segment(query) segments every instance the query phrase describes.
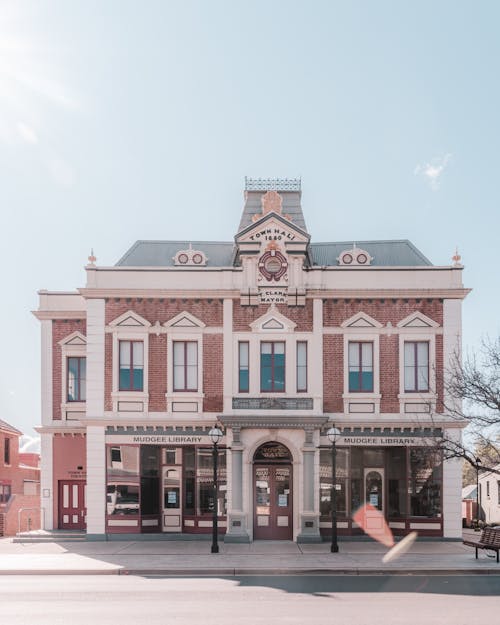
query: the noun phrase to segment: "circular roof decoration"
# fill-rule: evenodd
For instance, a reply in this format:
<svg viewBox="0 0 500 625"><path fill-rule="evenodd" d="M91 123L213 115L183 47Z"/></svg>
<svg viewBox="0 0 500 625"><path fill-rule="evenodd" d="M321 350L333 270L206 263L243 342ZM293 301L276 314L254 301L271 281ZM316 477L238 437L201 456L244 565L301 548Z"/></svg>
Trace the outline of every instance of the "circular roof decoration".
<svg viewBox="0 0 500 625"><path fill-rule="evenodd" d="M189 244L189 250L179 250L173 258L175 266L206 266L207 260L208 260L204 252L199 250L193 250L191 244Z"/></svg>
<svg viewBox="0 0 500 625"><path fill-rule="evenodd" d="M284 255L280 252L274 249L272 249L265 252L261 257L259 261L259 269L261 274L269 281L279 281L281 277L285 274L288 268L288 264Z"/></svg>
<svg viewBox="0 0 500 625"><path fill-rule="evenodd" d="M366 266L370 265L373 259L368 252L357 247L355 243L353 243L353 247L351 249L345 250L341 253L337 259L339 265L350 266Z"/></svg>

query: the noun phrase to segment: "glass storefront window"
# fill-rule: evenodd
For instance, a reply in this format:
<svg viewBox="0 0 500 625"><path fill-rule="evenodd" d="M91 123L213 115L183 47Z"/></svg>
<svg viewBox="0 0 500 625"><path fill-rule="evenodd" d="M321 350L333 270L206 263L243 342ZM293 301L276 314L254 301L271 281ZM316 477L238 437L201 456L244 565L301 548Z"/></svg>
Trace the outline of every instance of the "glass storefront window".
<svg viewBox="0 0 500 625"><path fill-rule="evenodd" d="M410 498L410 515L414 517L440 518L441 514L442 467L442 452L433 449L421 448L410 449L409 456L410 461L409 482L408 487Z"/></svg>
<svg viewBox="0 0 500 625"><path fill-rule="evenodd" d="M213 514L214 499L213 496L213 460L211 448L197 448L196 453L197 466L196 471L197 497L197 514L201 515L208 514ZM219 449L218 458L218 491L217 514L221 516L226 514L226 492L227 488L226 467L226 449Z"/></svg>
<svg viewBox="0 0 500 625"><path fill-rule="evenodd" d="M387 456L387 460L388 518L398 518L406 516L406 501L407 497L406 488L406 447L395 447L386 449Z"/></svg>
<svg viewBox="0 0 500 625"><path fill-rule="evenodd" d="M107 473L107 481L106 510L108 515L132 515L139 514L139 488L140 484L139 467L139 447L127 445L115 445L106 447Z"/></svg>
<svg viewBox="0 0 500 625"><path fill-rule="evenodd" d="M320 449L320 515L322 522L331 519L331 500L332 478L332 453L331 449ZM337 514L342 517L347 515L346 505L347 499L348 450L344 448L337 448L336 453L336 473L337 495Z"/></svg>
<svg viewBox="0 0 500 625"><path fill-rule="evenodd" d="M161 448L157 446L147 445L142 445L140 449L141 483L140 511L142 515L155 515L160 513L160 488L159 467L161 455Z"/></svg>

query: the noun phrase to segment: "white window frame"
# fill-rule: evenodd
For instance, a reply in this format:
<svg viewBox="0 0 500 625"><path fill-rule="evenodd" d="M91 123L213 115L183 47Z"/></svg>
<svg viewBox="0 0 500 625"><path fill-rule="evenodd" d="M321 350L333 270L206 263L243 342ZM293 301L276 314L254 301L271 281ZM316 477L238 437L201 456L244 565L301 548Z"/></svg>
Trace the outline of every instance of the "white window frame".
<svg viewBox="0 0 500 625"><path fill-rule="evenodd" d="M203 332L205 324L188 312L181 312L172 319L162 324L167 330L167 391L165 395L167 403L167 412L186 413L203 413L203 407ZM173 343L179 341L197 342L197 391L174 390L174 356ZM182 403L188 408L183 410Z"/></svg>
<svg viewBox="0 0 500 625"><path fill-rule="evenodd" d="M149 392L148 388L149 378L149 370L148 366L149 358L149 330L152 324L133 311L127 311L111 322L105 331L112 333L112 391L111 396L112 400L113 412L119 413L119 402L142 403L143 407L142 411L138 410L133 412L148 413ZM119 341L139 341L143 342L143 391L119 390Z"/></svg>
<svg viewBox="0 0 500 625"><path fill-rule="evenodd" d="M87 352L86 337L80 331L76 331L62 339L59 343L61 350L61 420L68 420L68 413L86 413L86 401L74 402L67 401L67 359L71 357L83 357L87 358ZM88 376L88 370L86 374Z"/></svg>
<svg viewBox="0 0 500 625"><path fill-rule="evenodd" d="M381 398L380 387L380 333L374 332L374 328L346 327L343 334L343 392L344 412L347 414L351 413L350 404L366 404L368 406L373 405L373 413L380 413L380 402ZM373 343L373 391L367 392L349 391L349 342Z"/></svg>
<svg viewBox="0 0 500 625"><path fill-rule="evenodd" d="M399 328L399 391L398 398L400 402L400 409L401 413L410 412L405 410L405 403L411 404L420 405L428 404L428 413L435 412L437 399L436 378L436 332L429 332L429 328L420 328L412 327L407 329L403 328ZM429 346L429 391L405 391L405 358L404 347L406 342L427 342Z"/></svg>

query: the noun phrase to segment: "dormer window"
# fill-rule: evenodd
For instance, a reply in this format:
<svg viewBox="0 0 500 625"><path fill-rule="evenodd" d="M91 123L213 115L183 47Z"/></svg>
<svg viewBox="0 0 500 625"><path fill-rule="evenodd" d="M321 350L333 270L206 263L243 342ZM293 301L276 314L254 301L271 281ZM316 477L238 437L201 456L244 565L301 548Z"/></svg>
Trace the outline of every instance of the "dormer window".
<svg viewBox="0 0 500 625"><path fill-rule="evenodd" d="M208 260L204 252L200 250L193 250L191 243L188 250L180 250L173 258L175 266L205 266Z"/></svg>
<svg viewBox="0 0 500 625"><path fill-rule="evenodd" d="M373 259L368 252L359 248L354 244L351 249L345 250L341 253L337 259L339 265L353 266L357 266L370 265Z"/></svg>

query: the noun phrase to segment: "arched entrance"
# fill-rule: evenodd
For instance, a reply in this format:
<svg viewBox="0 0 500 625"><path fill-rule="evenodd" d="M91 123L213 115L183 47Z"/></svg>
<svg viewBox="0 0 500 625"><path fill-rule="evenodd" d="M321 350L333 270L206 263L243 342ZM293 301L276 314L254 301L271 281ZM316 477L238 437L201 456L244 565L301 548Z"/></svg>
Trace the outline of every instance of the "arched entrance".
<svg viewBox="0 0 500 625"><path fill-rule="evenodd" d="M256 451L253 458L254 492L254 539L281 540L291 540L293 536L292 507L292 455L286 446L276 442L268 442L260 446Z"/></svg>

